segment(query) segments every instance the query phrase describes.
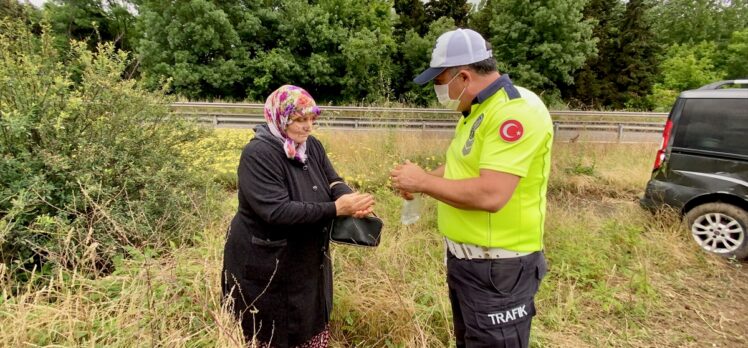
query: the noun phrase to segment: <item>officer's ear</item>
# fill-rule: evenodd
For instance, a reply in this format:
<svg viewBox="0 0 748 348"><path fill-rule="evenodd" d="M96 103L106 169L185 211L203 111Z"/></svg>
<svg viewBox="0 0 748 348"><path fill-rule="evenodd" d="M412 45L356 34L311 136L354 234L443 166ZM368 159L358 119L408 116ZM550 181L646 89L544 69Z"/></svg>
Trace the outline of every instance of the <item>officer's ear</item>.
<svg viewBox="0 0 748 348"><path fill-rule="evenodd" d="M467 84L471 82L472 82L473 77L472 72L470 69L463 69L459 71L458 74L462 75L462 77L463 81Z"/></svg>

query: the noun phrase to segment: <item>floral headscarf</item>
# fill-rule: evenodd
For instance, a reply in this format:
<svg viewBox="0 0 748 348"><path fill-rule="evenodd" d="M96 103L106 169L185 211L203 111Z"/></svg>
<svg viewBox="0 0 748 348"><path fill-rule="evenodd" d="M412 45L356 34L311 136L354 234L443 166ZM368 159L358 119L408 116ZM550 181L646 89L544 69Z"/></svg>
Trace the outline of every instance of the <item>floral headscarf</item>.
<svg viewBox="0 0 748 348"><path fill-rule="evenodd" d="M315 120L319 116L321 111L309 93L301 87L290 85L285 85L272 92L268 98L264 106L264 115L271 133L277 138L282 141L284 150L288 158L297 160L305 164L307 158L306 153L306 143L298 144L288 137L285 131L291 117L294 113L304 115L312 114Z"/></svg>

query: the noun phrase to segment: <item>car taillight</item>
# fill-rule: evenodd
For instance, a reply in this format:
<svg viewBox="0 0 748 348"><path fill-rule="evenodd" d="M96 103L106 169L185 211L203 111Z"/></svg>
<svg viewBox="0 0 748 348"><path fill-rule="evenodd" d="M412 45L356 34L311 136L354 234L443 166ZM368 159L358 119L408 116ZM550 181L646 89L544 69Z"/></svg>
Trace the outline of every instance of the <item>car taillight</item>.
<svg viewBox="0 0 748 348"><path fill-rule="evenodd" d="M665 125L663 133L663 137L661 147L658 149L656 157L653 168L653 170L659 169L663 163L665 159L666 148L668 144L672 129L672 121L668 120Z"/></svg>

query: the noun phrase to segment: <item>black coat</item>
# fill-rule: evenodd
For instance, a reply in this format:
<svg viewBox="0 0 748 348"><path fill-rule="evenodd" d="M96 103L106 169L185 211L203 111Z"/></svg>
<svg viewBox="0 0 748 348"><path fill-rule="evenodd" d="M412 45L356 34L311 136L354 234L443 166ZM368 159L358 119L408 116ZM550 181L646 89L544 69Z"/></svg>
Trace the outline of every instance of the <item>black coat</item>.
<svg viewBox="0 0 748 348"><path fill-rule="evenodd" d="M304 164L286 157L280 141L272 136L266 126L257 126L255 136L243 150L238 168L239 202L238 211L232 221L225 246L222 279L223 294L234 299L234 313L241 321L245 337L250 338L254 336L262 342L271 342L273 347L285 347L299 345L322 331L329 320L332 304L332 274L327 231L329 224L336 214L334 200L351 190L345 185L335 185L331 191L329 186L333 182L342 180L333 168L321 143L311 135L306 142L308 159Z"/></svg>

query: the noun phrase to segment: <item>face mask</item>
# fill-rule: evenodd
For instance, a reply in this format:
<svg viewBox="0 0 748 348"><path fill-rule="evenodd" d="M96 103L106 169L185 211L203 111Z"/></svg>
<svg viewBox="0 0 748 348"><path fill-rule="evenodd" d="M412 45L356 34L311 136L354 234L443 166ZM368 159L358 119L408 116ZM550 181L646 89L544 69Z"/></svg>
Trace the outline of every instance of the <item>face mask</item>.
<svg viewBox="0 0 748 348"><path fill-rule="evenodd" d="M460 94L457 99L451 99L449 96L449 86L459 74L456 74L448 83L441 85L434 85L434 89L437 96L438 102L446 108L452 110L457 110L460 103L460 99L464 92L467 86L465 86Z"/></svg>

